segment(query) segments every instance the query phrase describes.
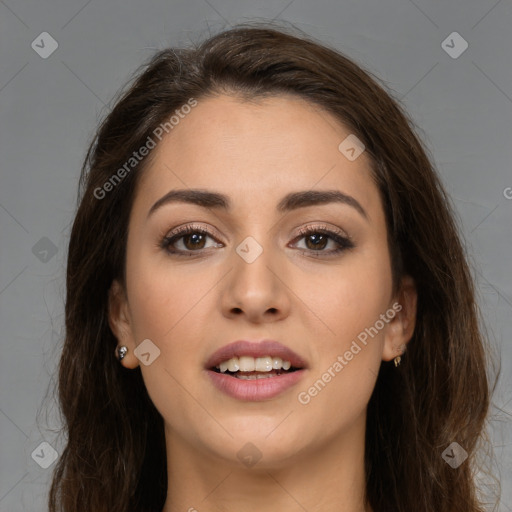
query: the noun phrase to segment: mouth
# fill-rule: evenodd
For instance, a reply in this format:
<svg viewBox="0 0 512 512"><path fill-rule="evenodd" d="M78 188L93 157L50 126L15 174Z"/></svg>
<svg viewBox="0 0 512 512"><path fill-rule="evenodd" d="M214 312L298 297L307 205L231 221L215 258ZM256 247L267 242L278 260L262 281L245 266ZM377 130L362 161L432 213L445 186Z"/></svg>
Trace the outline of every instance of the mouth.
<svg viewBox="0 0 512 512"><path fill-rule="evenodd" d="M204 366L211 381L218 390L238 400L253 401L267 400L277 396L297 383L304 375L308 366L304 359L287 347L277 342L270 340L264 340L260 342L237 341L221 348L210 357Z"/></svg>
<svg viewBox="0 0 512 512"><path fill-rule="evenodd" d="M220 363L219 365L209 368L213 372L239 379L246 380L251 380L264 379L292 373L303 368L292 366L291 362L278 357L265 356L256 358L249 356L244 356L240 357L233 357Z"/></svg>

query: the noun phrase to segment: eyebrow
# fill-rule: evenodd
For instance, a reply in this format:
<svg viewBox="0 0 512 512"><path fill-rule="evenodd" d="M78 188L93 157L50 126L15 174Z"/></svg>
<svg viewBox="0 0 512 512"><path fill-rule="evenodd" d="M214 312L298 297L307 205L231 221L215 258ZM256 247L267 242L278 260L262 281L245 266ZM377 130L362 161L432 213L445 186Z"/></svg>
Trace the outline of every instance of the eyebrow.
<svg viewBox="0 0 512 512"><path fill-rule="evenodd" d="M293 211L304 207L332 203L344 204L352 207L356 210L368 221L368 216L366 212L359 202L353 197L337 190L328 190L316 191L311 190L307 191L294 192L287 194L277 205L276 210L281 213ZM148 218L157 210L163 206L175 202L179 202L197 205L206 208L222 209L226 211L231 211L231 202L228 196L216 192L200 189L179 189L177 190L172 190L156 201L150 209L147 216Z"/></svg>

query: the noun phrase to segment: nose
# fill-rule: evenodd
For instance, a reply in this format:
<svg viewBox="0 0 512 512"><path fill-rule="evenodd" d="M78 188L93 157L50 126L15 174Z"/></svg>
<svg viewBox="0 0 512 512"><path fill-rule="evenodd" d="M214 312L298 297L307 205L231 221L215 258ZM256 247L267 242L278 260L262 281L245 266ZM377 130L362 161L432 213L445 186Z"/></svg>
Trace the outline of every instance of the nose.
<svg viewBox="0 0 512 512"><path fill-rule="evenodd" d="M242 251L234 253L231 261L233 265L224 283L222 292L221 303L222 311L224 315L231 318L245 316L248 321L255 323L274 322L282 319L289 315L291 303L291 290L287 284L286 272L283 266L283 262L269 249L265 248L254 260L244 257Z"/></svg>

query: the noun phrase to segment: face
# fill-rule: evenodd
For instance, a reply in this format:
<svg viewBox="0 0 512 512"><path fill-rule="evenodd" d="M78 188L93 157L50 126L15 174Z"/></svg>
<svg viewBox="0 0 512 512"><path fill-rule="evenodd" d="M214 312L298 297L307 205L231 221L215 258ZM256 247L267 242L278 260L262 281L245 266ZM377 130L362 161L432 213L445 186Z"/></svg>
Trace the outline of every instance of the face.
<svg viewBox="0 0 512 512"><path fill-rule="evenodd" d="M399 294L392 295L391 266L384 213L378 190L370 175L370 159L365 152L351 160L338 147L350 133L334 116L300 99L285 95L250 103L226 96L204 99L163 138L139 184L130 216L126 265L126 290L115 281L111 289L110 324L120 343L130 348L122 364L133 369L139 365L149 394L165 421L167 443L178 453L185 445L215 460L239 465L241 454L262 455L261 465L270 468L300 460L350 439L364 428L365 411L382 361L395 358L414 330L415 293L412 281L406 278ZM272 371L273 376L254 380L240 370L234 375L207 367L215 352L238 339L258 344L261 340L275 340L301 358L296 371ZM267 364L265 357L293 359L275 345L270 345L250 358L240 347L218 357L239 356L238 365ZM225 206L217 197L198 205L191 196L154 204L173 190L189 192L193 189L224 196ZM150 364L142 364L133 351L145 340L142 351ZM334 192L321 201L310 192Z"/></svg>

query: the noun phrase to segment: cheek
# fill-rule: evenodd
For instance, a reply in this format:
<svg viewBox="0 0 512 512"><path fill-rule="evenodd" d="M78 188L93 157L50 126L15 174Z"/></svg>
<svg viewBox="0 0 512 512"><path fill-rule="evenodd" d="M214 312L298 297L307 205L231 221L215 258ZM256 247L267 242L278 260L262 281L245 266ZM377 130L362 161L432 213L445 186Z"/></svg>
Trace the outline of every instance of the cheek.
<svg viewBox="0 0 512 512"><path fill-rule="evenodd" d="M134 319L133 328L137 335L151 338L151 336L165 344L171 339L175 339L177 331L196 326L197 315L202 311L200 305L216 282L211 272L204 272L196 267L181 265L166 259L164 254L148 254L148 251L134 252L127 262L127 271L131 301L131 311Z"/></svg>
<svg viewBox="0 0 512 512"><path fill-rule="evenodd" d="M212 288L217 280L211 273L188 270L154 256L132 253L131 260L127 262L128 288L130 292L130 307L132 318L132 329L137 345L144 339L149 339L160 349L160 356L149 366L140 365L146 387L153 402L162 415L167 418L172 418L177 408L184 411L190 406L190 393L196 396L195 384L198 368L198 355L204 351L205 335L205 326L211 324L211 298Z"/></svg>
<svg viewBox="0 0 512 512"><path fill-rule="evenodd" d="M358 334L375 323L388 307L392 284L391 277L390 263L386 252L375 246L362 249L357 253L352 254L338 266L333 266L331 272L305 279L300 288L299 296L308 307L321 321L317 323L321 330L322 338L334 350L340 350L350 345L351 341L356 338Z"/></svg>
<svg viewBox="0 0 512 512"><path fill-rule="evenodd" d="M184 408L190 399L183 387L194 393L201 356L215 335L210 328L215 312L216 301L215 286L221 277L206 269L198 269L202 265L192 266L180 265L155 256L145 255L132 255L131 292L130 301L133 324L132 328L137 344L148 337L160 350L160 355L151 366L141 366L146 386L155 404L162 413L174 403L174 407Z"/></svg>
<svg viewBox="0 0 512 512"><path fill-rule="evenodd" d="M305 414L318 418L328 414L333 431L341 424L349 424L364 411L373 390L381 362L383 339L385 328L372 330L388 308L392 282L389 259L386 252L374 247L365 249L340 269L336 278L324 279L323 295L318 293L319 288L310 287L309 293L316 297L316 309L324 322L329 328L329 336L320 338L318 342L323 344L310 377L304 386L301 404Z"/></svg>

